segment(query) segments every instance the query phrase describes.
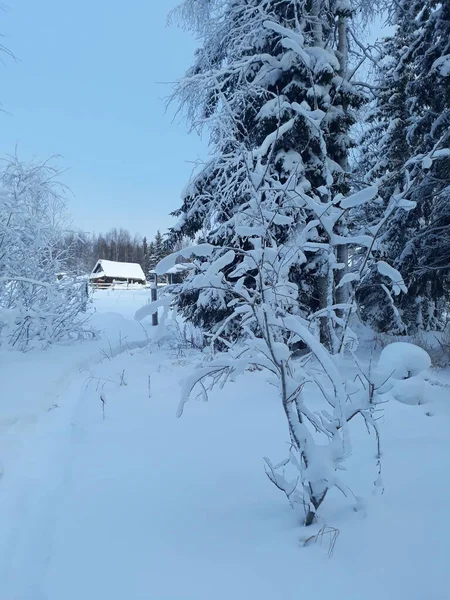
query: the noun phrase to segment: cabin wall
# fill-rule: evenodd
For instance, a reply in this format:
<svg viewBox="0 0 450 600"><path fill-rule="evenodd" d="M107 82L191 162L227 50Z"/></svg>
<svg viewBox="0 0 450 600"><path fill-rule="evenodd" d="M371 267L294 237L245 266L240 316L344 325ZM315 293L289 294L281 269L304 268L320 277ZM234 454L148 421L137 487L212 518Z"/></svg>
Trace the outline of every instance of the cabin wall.
<svg viewBox="0 0 450 600"><path fill-rule="evenodd" d="M110 287L116 283L123 284L139 284L144 285L145 281L133 278L125 278L117 277L115 278L103 276L98 278L91 277L89 282L92 287L97 288L106 288Z"/></svg>

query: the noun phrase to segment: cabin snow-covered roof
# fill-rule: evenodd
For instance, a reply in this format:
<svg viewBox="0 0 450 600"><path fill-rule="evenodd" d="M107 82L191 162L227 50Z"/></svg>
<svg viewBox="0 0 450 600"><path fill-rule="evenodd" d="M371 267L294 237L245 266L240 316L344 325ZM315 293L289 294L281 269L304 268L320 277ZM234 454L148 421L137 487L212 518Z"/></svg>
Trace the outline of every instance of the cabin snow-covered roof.
<svg viewBox="0 0 450 600"><path fill-rule="evenodd" d="M145 276L141 266L137 263L120 262L101 259L97 261L97 262L90 276L90 279L96 279L104 276L109 278L126 279L132 279L145 281Z"/></svg>

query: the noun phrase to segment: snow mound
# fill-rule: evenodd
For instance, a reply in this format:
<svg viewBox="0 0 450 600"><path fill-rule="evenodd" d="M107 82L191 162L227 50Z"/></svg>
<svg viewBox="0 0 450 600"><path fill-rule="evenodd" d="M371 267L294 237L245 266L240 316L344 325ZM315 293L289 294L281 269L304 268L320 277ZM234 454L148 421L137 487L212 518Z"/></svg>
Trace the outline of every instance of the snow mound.
<svg viewBox="0 0 450 600"><path fill-rule="evenodd" d="M431 358L425 350L413 344L404 342L395 342L386 346L381 353L378 363L378 370L390 378L403 380L415 376L431 367Z"/></svg>
<svg viewBox="0 0 450 600"><path fill-rule="evenodd" d="M400 403L410 405L423 405L431 401L427 397L426 392L428 388L427 383L421 376L417 377L413 377L402 380L395 380L390 391L391 396Z"/></svg>
<svg viewBox="0 0 450 600"><path fill-rule="evenodd" d="M394 399L404 404L413 405L420 405L426 402L426 393L428 386L424 376L425 372L431 367L431 358L425 350L413 344L404 342L397 342L388 345L383 350L380 356L378 364L378 370L379 384L384 388L383 392L389 392Z"/></svg>

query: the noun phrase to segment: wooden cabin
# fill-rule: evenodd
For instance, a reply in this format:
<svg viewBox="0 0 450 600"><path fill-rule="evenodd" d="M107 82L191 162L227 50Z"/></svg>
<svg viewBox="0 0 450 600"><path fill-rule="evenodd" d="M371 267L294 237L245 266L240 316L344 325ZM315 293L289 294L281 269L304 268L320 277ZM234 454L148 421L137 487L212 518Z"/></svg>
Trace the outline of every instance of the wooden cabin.
<svg viewBox="0 0 450 600"><path fill-rule="evenodd" d="M89 278L90 284L94 287L109 287L115 284L140 284L144 285L146 281L144 273L141 267L138 263L130 263L113 261L101 259L97 262Z"/></svg>

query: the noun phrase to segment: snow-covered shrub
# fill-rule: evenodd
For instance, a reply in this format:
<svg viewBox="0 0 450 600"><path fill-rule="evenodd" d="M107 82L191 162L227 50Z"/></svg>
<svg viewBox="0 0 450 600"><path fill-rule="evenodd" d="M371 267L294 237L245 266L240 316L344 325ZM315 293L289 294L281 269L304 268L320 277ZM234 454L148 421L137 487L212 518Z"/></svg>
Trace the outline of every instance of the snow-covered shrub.
<svg viewBox="0 0 450 600"><path fill-rule="evenodd" d="M255 366L268 372L270 382L278 388L282 407L286 417L290 442L289 457L277 466L266 460L268 478L287 496L293 508L302 511L305 526L312 523L329 490L336 487L345 494L347 487L337 474L350 454L349 422L359 415L378 435L374 413L382 401L382 392L371 380L348 381L341 376L335 359L318 338L318 328L313 319L305 319L297 310L298 288L288 279L291 266L296 257L297 237L289 244L278 246L268 232L267 237L262 239L257 235L251 239L252 249L219 249L207 244L182 250L192 255L200 255L205 261L196 265L195 283L201 291L213 288L230 296L231 315L222 327L237 319L244 333L243 338L234 343L222 340L226 351L214 352L214 342L222 336L219 328L211 341L212 355L208 357L203 367L193 373L185 382L179 415L191 395L199 393L203 398L214 385L220 385ZM252 289L246 289L240 276L251 268L255 274L255 283ZM301 341L309 351L300 359L295 358L292 348ZM162 273L177 258L176 254L163 260L155 269ZM156 303L138 311L136 318L148 317L156 307ZM225 278L223 268L231 264L235 266L230 278ZM247 207L247 218L251 217L252 205ZM239 262L234 261L239 253Z"/></svg>
<svg viewBox="0 0 450 600"><path fill-rule="evenodd" d="M177 319L172 324L167 326L172 335L172 343L173 347L177 352L182 353L183 351L192 349L197 350L203 350L206 345L206 340L202 331L189 322L180 323Z"/></svg>
<svg viewBox="0 0 450 600"><path fill-rule="evenodd" d="M384 394L388 393L399 402L414 405L426 403L425 393L426 385L425 376L432 363L429 354L423 349L414 344L403 342L395 342L386 346L382 351L378 361L375 378L381 390Z"/></svg>
<svg viewBox="0 0 450 600"><path fill-rule="evenodd" d="M432 364L434 368L443 368L450 365L450 328L447 324L443 331L428 332L422 331L417 331L410 335L396 335L388 333L372 332L369 342L374 350L379 351L383 350L388 345L398 342L406 342L414 345L424 350L430 356Z"/></svg>
<svg viewBox="0 0 450 600"><path fill-rule="evenodd" d="M4 162L0 171L0 343L24 350L37 344L44 346L56 341L79 338L87 333L84 327L88 298L86 283L78 281L68 275L60 279L56 276L65 270L65 261L70 251L64 244L65 209L64 188L55 180L59 171L48 162L24 164L16 158Z"/></svg>
<svg viewBox="0 0 450 600"><path fill-rule="evenodd" d="M448 321L443 331L429 332L418 332L413 336L412 341L417 345L427 351L431 358L433 366L436 368L444 368L450 366L450 326Z"/></svg>

